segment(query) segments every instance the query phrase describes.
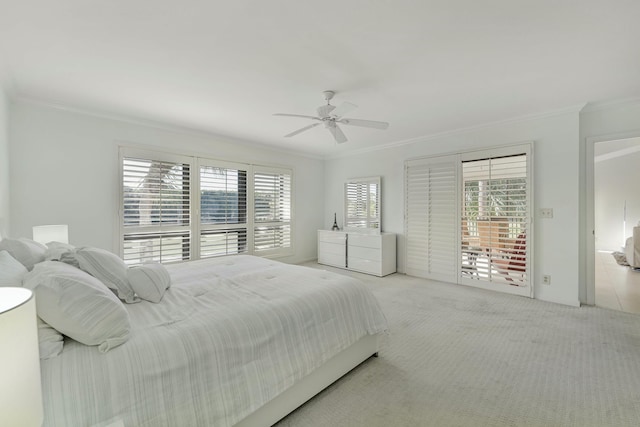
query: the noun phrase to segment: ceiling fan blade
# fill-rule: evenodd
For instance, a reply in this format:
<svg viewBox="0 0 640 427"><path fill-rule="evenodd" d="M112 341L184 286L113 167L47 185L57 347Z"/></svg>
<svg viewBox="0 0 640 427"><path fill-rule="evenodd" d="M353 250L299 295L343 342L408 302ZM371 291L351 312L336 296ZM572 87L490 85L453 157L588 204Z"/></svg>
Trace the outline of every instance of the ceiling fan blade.
<svg viewBox="0 0 640 427"><path fill-rule="evenodd" d="M280 116L293 117L306 118L316 120L321 120L321 118L313 116L303 115L293 114L279 113L275 113L274 116Z"/></svg>
<svg viewBox="0 0 640 427"><path fill-rule="evenodd" d="M327 104L329 105L324 105L317 108L317 113L319 117L328 117L332 114L330 113L337 107Z"/></svg>
<svg viewBox="0 0 640 427"><path fill-rule="evenodd" d="M382 129L387 129L390 124L386 122L355 119L342 119L337 121L342 124L349 125L365 127L371 128Z"/></svg>
<svg viewBox="0 0 640 427"><path fill-rule="evenodd" d="M291 137L296 135L300 133L310 129L321 124L322 123L313 123L313 124L306 126L293 132L289 134L285 135L285 137Z"/></svg>
<svg viewBox="0 0 640 427"><path fill-rule="evenodd" d="M330 112L331 116L337 117L341 117L357 108L357 105L348 102L344 102L339 106L338 106Z"/></svg>
<svg viewBox="0 0 640 427"><path fill-rule="evenodd" d="M336 125L328 127L327 128L332 134L337 143L342 143L347 142L347 139L345 135L340 128Z"/></svg>

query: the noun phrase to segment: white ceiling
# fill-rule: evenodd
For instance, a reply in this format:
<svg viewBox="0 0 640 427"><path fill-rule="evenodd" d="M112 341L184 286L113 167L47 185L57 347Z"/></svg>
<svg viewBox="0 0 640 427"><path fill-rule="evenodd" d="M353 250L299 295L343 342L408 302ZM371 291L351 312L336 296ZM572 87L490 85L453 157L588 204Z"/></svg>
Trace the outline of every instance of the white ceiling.
<svg viewBox="0 0 640 427"><path fill-rule="evenodd" d="M254 0L108 0L0 0L0 72L12 96L37 99L92 111L146 119L323 156L335 156L347 151L400 142L461 128L594 102L640 97L640 0L437 0L323 0ZM336 90L333 105L347 100L360 106L349 117L391 122L388 131L343 126L349 142L337 146L328 131L319 126L290 139L282 136L311 123L303 119L271 116L277 112L315 115L315 108L324 103L322 90Z"/></svg>

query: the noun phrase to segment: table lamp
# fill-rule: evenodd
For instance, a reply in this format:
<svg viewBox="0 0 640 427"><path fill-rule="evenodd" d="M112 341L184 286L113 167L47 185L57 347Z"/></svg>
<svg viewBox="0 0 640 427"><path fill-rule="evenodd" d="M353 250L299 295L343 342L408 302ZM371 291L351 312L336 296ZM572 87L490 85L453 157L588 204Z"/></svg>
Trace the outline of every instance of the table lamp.
<svg viewBox="0 0 640 427"><path fill-rule="evenodd" d="M35 297L29 289L12 287L0 287L0 340L2 347L0 354L0 418L0 426L41 426L43 422L43 411L36 313Z"/></svg>
<svg viewBox="0 0 640 427"><path fill-rule="evenodd" d="M68 225L42 225L40 226L34 226L32 230L33 234L33 240L40 243L45 244L55 241L55 242L68 243Z"/></svg>

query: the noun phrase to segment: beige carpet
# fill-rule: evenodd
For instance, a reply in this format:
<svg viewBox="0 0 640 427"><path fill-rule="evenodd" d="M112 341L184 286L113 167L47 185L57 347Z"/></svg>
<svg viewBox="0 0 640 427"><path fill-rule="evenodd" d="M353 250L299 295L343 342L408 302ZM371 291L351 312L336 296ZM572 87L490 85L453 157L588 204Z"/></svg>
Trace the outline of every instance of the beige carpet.
<svg viewBox="0 0 640 427"><path fill-rule="evenodd" d="M311 264L306 265L356 276L365 281L377 296L389 321L390 332L382 339L379 358L371 358L277 424L278 427L311 426L640 426L640 316L593 307L575 308L466 287L395 275L382 279Z"/></svg>

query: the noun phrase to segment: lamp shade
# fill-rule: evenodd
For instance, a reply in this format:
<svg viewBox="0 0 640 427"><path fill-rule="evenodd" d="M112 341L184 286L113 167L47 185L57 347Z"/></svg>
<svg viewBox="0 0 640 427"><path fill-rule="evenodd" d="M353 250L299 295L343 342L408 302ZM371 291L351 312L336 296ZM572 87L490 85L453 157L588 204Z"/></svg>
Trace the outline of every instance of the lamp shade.
<svg viewBox="0 0 640 427"><path fill-rule="evenodd" d="M0 354L0 418L0 426L41 426L43 421L43 413L37 327L35 297L31 291L24 288L0 287L0 340L2 347Z"/></svg>
<svg viewBox="0 0 640 427"><path fill-rule="evenodd" d="M33 240L40 243L45 244L55 241L55 242L68 243L68 225L43 225L39 226L33 226Z"/></svg>

